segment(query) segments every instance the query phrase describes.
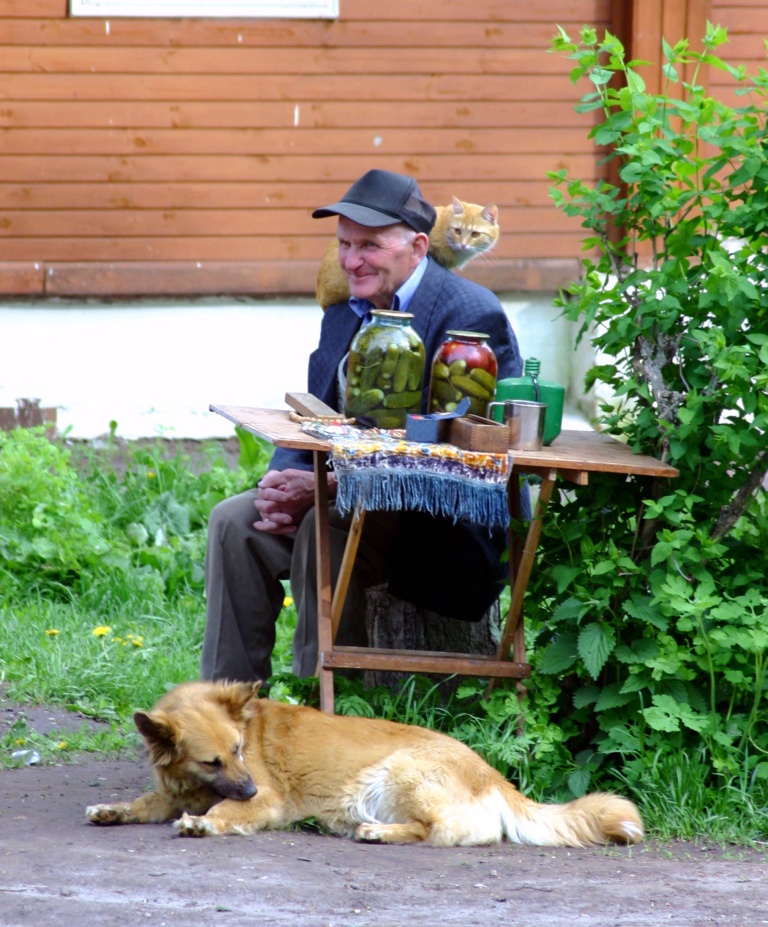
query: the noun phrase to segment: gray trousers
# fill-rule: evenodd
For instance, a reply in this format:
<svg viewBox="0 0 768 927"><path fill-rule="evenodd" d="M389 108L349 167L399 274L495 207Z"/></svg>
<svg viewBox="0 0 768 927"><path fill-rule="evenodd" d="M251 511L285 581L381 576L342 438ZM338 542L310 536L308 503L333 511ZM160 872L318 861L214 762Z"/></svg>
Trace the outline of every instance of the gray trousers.
<svg viewBox="0 0 768 927"><path fill-rule="evenodd" d="M293 646L293 673L300 677L315 676L318 652L317 631L317 600L314 508L305 516L296 535L286 537L256 531L253 526L260 516L255 507L256 488L225 500L214 507L209 521L206 560L207 613L201 660L201 679L267 680L272 672L271 656L276 638L275 627L284 601L284 589L280 580L289 579L298 617ZM396 513L367 513L336 642L350 646L366 646L367 640L365 625L365 588L387 581L387 555L397 518ZM337 578L349 530L350 516L343 517L332 507L329 514L332 579Z"/></svg>

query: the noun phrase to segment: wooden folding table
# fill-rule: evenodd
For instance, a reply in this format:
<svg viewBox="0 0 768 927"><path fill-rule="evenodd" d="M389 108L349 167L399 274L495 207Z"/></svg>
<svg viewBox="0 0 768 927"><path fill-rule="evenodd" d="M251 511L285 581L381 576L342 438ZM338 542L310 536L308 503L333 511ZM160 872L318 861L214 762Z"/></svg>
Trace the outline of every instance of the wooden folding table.
<svg viewBox="0 0 768 927"><path fill-rule="evenodd" d="M312 452L314 460L318 599L318 668L321 710L334 713L333 671L345 668L468 675L497 680L503 678L520 680L530 675L530 667L526 660L523 627L523 600L531 574L542 529L542 518L558 476L584 486L593 472L668 478L678 476L678 470L652 457L632 453L626 445L605 434L590 431L564 431L550 446L538 451L513 451L514 463L508 489L511 519L510 538L510 602L496 656L335 646L334 635L365 514L358 510L354 517L335 595L332 591L328 526L327 455L333 445L304 433L286 410L211 404L210 409L258 437L278 446ZM542 478L532 518L523 542L512 528L519 513L519 475L535 474Z"/></svg>

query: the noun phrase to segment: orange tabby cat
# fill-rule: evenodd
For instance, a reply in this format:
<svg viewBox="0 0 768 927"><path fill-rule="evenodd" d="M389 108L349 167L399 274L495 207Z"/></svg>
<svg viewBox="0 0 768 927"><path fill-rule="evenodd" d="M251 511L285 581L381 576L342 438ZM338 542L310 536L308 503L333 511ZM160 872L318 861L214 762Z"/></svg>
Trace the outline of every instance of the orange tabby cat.
<svg viewBox="0 0 768 927"><path fill-rule="evenodd" d="M437 219L430 235L429 253L438 263L449 269L460 268L479 255L489 251L496 243L499 237L498 210L494 203L483 206L463 202L454 196L451 206L436 206ZM349 292L347 283L338 261L338 242L334 240L323 257L316 281L316 299L323 308L348 300Z"/></svg>

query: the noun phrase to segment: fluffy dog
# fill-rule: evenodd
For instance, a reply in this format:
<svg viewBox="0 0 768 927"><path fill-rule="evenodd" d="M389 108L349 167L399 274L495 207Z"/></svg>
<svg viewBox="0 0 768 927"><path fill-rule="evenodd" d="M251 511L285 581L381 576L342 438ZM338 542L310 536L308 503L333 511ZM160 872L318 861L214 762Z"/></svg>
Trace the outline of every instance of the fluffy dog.
<svg viewBox="0 0 768 927"><path fill-rule="evenodd" d="M597 792L564 804L540 804L526 798L468 747L445 735L419 727L380 720L328 715L310 708L257 699L258 684L197 682L180 685L162 698L151 713L137 712L133 720L147 744L157 787L130 803L93 805L86 810L87 819L96 824L149 823L177 819L174 826L181 836L251 834L260 830L283 828L313 816L330 831L360 840L393 843L425 842L434 846L487 845L507 840L521 844L577 847L615 842L634 844L643 838L643 825L637 809L628 799Z"/></svg>

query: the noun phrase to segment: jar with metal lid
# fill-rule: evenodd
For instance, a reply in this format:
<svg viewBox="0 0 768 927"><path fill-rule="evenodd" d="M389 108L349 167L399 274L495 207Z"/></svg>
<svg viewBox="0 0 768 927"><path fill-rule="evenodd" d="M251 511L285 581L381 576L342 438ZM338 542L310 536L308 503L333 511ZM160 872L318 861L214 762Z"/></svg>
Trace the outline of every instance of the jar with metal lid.
<svg viewBox="0 0 768 927"><path fill-rule="evenodd" d="M411 326L413 314L404 312L376 310L372 312L372 321L358 332L352 342L348 358L345 397L345 415L352 417L365 417L373 420L378 427L386 429L404 428L407 413L420 411L425 361L424 342Z"/></svg>
<svg viewBox="0 0 768 927"><path fill-rule="evenodd" d="M470 402L469 412L485 417L488 403L495 398L497 373L497 361L493 351L488 343L489 335L483 333L462 331L448 331L446 339L436 352L431 366L429 412L453 412L462 398L468 397Z"/></svg>

